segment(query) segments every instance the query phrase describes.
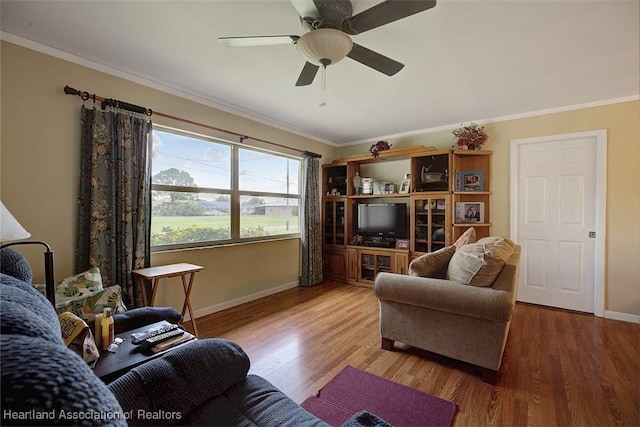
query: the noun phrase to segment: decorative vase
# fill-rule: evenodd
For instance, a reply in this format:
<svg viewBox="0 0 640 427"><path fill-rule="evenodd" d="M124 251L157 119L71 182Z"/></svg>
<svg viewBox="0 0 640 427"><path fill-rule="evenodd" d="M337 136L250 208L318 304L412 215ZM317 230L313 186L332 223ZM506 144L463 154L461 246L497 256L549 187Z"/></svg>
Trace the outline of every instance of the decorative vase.
<svg viewBox="0 0 640 427"><path fill-rule="evenodd" d="M359 172L356 172L356 174L353 178L354 195L361 195L362 193L362 179L359 175Z"/></svg>

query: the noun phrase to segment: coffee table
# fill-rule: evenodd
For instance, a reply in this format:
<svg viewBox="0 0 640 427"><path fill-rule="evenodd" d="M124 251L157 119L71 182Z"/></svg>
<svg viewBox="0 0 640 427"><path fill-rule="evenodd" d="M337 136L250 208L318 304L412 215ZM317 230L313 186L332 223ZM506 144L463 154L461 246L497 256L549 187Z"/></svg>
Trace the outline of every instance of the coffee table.
<svg viewBox="0 0 640 427"><path fill-rule="evenodd" d="M188 341L158 352L154 352L150 349L144 350L138 345L132 344L132 334L165 327L171 324L166 321L161 321L135 329L118 334L115 337L123 339L116 353L105 351L100 351L100 357L93 369L95 374L106 383L111 382L135 367L154 359L170 351L183 345L187 344L193 340Z"/></svg>

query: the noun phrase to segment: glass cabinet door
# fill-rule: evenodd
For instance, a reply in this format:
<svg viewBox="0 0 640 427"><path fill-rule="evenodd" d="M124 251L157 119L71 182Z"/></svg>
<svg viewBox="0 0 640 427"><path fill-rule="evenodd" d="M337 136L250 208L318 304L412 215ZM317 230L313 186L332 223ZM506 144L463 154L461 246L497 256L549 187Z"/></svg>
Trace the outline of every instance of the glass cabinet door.
<svg viewBox="0 0 640 427"><path fill-rule="evenodd" d="M413 251L420 253L432 252L445 247L450 243L450 217L449 213L450 199L447 195L434 195L432 196L422 195L420 196L415 196L412 201L413 211L412 223L413 231Z"/></svg>
<svg viewBox="0 0 640 427"><path fill-rule="evenodd" d="M373 281L375 277L376 271L375 261L376 255L369 253L360 253L360 281Z"/></svg>
<svg viewBox="0 0 640 427"><path fill-rule="evenodd" d="M324 242L329 245L334 244L334 224L335 220L333 212L334 210L334 202L325 201L324 204Z"/></svg>
<svg viewBox="0 0 640 427"><path fill-rule="evenodd" d="M438 198L436 199L431 199L435 201L435 207L431 208L430 224L431 242L430 251L432 252L444 248L447 244L447 211L446 207L447 203L447 198Z"/></svg>
<svg viewBox="0 0 640 427"><path fill-rule="evenodd" d="M381 253L361 251L360 254L360 281L373 282L377 274L381 272L392 272L392 261L393 255L387 252Z"/></svg>
<svg viewBox="0 0 640 427"><path fill-rule="evenodd" d="M346 204L344 200L326 200L324 203L324 243L330 245L344 245L345 241L346 221L345 206Z"/></svg>
<svg viewBox="0 0 640 427"><path fill-rule="evenodd" d="M384 254L386 255L376 255L376 274L382 272L390 272L392 271L391 266L391 257L392 256Z"/></svg>
<svg viewBox="0 0 640 427"><path fill-rule="evenodd" d="M414 202L414 236L413 243L415 252L429 252L429 243L428 239L429 233L429 199L416 199Z"/></svg>
<svg viewBox="0 0 640 427"><path fill-rule="evenodd" d="M345 245L346 228L345 201L336 201L335 204L335 245Z"/></svg>

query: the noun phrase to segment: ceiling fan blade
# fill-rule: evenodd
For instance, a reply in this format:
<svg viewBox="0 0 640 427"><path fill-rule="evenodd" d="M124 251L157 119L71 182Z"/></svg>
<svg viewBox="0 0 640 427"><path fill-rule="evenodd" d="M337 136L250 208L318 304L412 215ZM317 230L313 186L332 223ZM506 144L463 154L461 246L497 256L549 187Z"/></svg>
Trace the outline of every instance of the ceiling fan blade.
<svg viewBox="0 0 640 427"><path fill-rule="evenodd" d="M317 19L321 16L313 0L290 0L290 1L298 13L301 18L312 18Z"/></svg>
<svg viewBox="0 0 640 427"><path fill-rule="evenodd" d="M354 43L351 52L347 55L348 57L389 76L393 76L403 68L405 65L394 60L355 43Z"/></svg>
<svg viewBox="0 0 640 427"><path fill-rule="evenodd" d="M346 24L347 28L344 30L352 34L358 34L401 19L432 8L436 5L436 0L386 0L350 18Z"/></svg>
<svg viewBox="0 0 640 427"><path fill-rule="evenodd" d="M296 86L304 86L308 85L312 83L318 71L319 67L311 63L306 62L300 75L296 83Z"/></svg>
<svg viewBox="0 0 640 427"><path fill-rule="evenodd" d="M232 47L259 46L268 45L291 44L295 44L300 37L296 35L276 35L272 36L253 36L231 37L222 37L218 38L219 42L225 46Z"/></svg>

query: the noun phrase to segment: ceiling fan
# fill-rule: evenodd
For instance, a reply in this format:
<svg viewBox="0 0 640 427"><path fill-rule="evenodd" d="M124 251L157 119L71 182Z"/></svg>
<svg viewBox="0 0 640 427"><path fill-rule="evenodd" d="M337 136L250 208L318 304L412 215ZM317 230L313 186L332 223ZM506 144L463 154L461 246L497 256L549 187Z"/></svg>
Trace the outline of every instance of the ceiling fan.
<svg viewBox="0 0 640 427"><path fill-rule="evenodd" d="M436 0L386 0L354 16L351 1L347 0L290 0L297 11L303 26L308 31L301 36L291 35L220 37L219 40L224 46L235 47L285 44L295 44L299 53L307 60L297 81L295 86L305 86L312 83L320 66L324 67L337 63L346 56L389 76L393 76L403 68L403 64L353 42L350 37L429 9L436 5Z"/></svg>

